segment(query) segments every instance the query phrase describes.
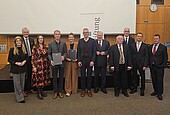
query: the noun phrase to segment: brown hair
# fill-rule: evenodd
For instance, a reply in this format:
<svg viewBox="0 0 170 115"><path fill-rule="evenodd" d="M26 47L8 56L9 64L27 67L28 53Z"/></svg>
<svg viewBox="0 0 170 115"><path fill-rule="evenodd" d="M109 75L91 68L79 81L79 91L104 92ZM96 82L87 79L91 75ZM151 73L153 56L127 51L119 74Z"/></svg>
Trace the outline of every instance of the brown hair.
<svg viewBox="0 0 170 115"><path fill-rule="evenodd" d="M44 41L44 37L42 35L38 35L36 38L36 43L35 47L38 48L40 47L39 42L40 41L38 41L40 36L43 37L43 41L42 45L45 46Z"/></svg>
<svg viewBox="0 0 170 115"><path fill-rule="evenodd" d="M70 32L68 36L71 35L74 37L74 35L71 31L71 34Z"/></svg>
<svg viewBox="0 0 170 115"><path fill-rule="evenodd" d="M55 32L59 32L60 34L62 33L58 30L55 30L54 33L55 35Z"/></svg>
<svg viewBox="0 0 170 115"><path fill-rule="evenodd" d="M157 37L157 35L160 39L160 35L159 34L155 34L154 37Z"/></svg>
<svg viewBox="0 0 170 115"><path fill-rule="evenodd" d="M139 32L137 32L136 35L141 34L143 37L143 33Z"/></svg>

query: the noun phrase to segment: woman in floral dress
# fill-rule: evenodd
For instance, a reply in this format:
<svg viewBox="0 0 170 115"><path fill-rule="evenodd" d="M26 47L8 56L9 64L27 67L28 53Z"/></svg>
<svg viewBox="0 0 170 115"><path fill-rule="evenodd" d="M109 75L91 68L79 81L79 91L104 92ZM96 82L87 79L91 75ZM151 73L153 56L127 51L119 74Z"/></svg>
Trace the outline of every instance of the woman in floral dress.
<svg viewBox="0 0 170 115"><path fill-rule="evenodd" d="M37 95L38 99L42 100L43 99L45 98L42 98L47 96L47 94L43 92L43 88L48 85L50 84L50 72L49 67L50 65L48 57L48 49L45 45L44 43L44 39L42 35L39 35L36 40L36 44L33 48L32 53L32 64L33 68L32 77L32 85L33 87L37 87Z"/></svg>

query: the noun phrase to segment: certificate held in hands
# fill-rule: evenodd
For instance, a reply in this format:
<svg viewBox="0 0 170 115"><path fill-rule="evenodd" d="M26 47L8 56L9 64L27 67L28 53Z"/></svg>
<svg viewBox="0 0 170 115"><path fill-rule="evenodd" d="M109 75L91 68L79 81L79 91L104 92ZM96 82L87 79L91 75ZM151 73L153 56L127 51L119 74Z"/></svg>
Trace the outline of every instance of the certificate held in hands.
<svg viewBox="0 0 170 115"><path fill-rule="evenodd" d="M68 55L68 57L72 60L76 60L77 54L77 50L70 49Z"/></svg>
<svg viewBox="0 0 170 115"><path fill-rule="evenodd" d="M61 53L54 53L52 54L54 65L61 65L62 63L61 57Z"/></svg>

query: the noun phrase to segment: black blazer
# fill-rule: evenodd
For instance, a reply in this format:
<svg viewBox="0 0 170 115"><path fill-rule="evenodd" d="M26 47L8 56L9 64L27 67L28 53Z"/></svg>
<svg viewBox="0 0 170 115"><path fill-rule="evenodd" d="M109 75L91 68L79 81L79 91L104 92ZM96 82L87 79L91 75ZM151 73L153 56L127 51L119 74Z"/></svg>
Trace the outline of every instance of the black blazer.
<svg viewBox="0 0 170 115"><path fill-rule="evenodd" d="M152 50L152 48L154 44L150 45L149 48L149 64L151 68L153 63L154 63L154 65L160 68L165 68L167 66L168 56L167 51L167 47L160 43L156 52L155 55L153 55Z"/></svg>
<svg viewBox="0 0 170 115"><path fill-rule="evenodd" d="M26 53L25 55L22 51L23 50L19 50L21 51L19 54L18 56L18 54L14 55L13 51L14 53L14 48L11 48L9 52L8 59L8 61L11 65L10 72L16 74L25 73L27 68L26 69L26 64L23 66L19 66L14 63L17 62L21 62L25 60L27 60L28 57Z"/></svg>
<svg viewBox="0 0 170 115"><path fill-rule="evenodd" d="M131 44L135 42L134 38L130 37L129 36L129 40L127 45L129 46L130 49ZM126 44L125 40L123 43L124 44Z"/></svg>
<svg viewBox="0 0 170 115"><path fill-rule="evenodd" d="M29 37L29 41L31 50L31 54L32 52L33 47L35 44L34 39L33 39ZM22 37L22 39L26 49L27 50L25 42L24 37ZM27 52L28 52L29 51L27 51Z"/></svg>
<svg viewBox="0 0 170 115"><path fill-rule="evenodd" d="M95 56L96 56L95 52L94 39L90 38L89 37L88 46L88 53L91 60L91 61L95 62ZM82 60L84 52L84 38L83 38L79 40L78 45L77 51L79 52L77 52L78 58L78 62L82 62Z"/></svg>
<svg viewBox="0 0 170 115"><path fill-rule="evenodd" d="M98 44L98 40L95 40L95 44L94 42L95 46L95 52L99 51L100 52L105 52L105 55L96 55L95 62L95 67L106 67L107 65L107 57L110 46L110 45L109 41L105 40L102 40L102 47L100 48Z"/></svg>
<svg viewBox="0 0 170 115"><path fill-rule="evenodd" d="M148 59L149 61L148 57L149 59L148 54L148 45L142 42L140 47L139 52L137 51L136 42L132 43L130 48L132 59L132 63L133 67L136 67L138 65L140 67L147 67L148 65Z"/></svg>
<svg viewBox="0 0 170 115"><path fill-rule="evenodd" d="M114 65L115 71L119 71L119 63L120 55L119 50L117 44L113 45L112 45L109 50L109 61L110 67L113 67ZM131 68L131 64L130 53L129 49L127 45L123 44L123 50L125 61L125 68L126 70L129 65Z"/></svg>

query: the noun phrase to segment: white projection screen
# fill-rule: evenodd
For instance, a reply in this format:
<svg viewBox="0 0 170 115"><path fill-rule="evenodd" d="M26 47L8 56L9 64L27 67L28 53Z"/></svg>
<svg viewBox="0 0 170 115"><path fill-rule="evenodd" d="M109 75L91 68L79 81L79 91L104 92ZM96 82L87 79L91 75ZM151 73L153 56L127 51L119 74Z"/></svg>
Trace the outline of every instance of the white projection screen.
<svg viewBox="0 0 170 115"><path fill-rule="evenodd" d="M1 0L0 7L0 34L21 34L21 29L24 27L28 27L32 35L33 34L53 34L54 29L60 29L63 34L67 34L71 32L76 33L74 34L79 34L83 31L81 25L84 22L81 22L81 14L87 14L100 13L103 15L103 19L102 30L106 34L115 34L122 33L124 28L128 26L131 30L131 34L136 32L136 0Z"/></svg>

